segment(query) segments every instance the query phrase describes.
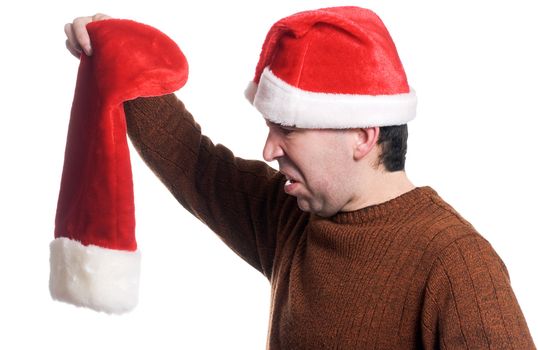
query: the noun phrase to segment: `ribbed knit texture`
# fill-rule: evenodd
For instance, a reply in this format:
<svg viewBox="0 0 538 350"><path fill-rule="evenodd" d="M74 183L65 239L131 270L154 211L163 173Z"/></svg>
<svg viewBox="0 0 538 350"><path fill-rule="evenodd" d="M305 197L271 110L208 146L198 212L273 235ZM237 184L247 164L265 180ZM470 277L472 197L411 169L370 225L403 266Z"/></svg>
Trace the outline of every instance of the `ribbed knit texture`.
<svg viewBox="0 0 538 350"><path fill-rule="evenodd" d="M271 309L267 348L272 350L281 349L535 349L523 315L511 288L506 268L489 243L430 187L420 187L384 203L323 219L298 209L295 198L282 191L286 178L263 162L239 159L221 145L213 145L175 95L138 99L125 104L128 129L131 140L145 161L183 206L211 228L224 242L247 262L267 277L271 283Z"/></svg>

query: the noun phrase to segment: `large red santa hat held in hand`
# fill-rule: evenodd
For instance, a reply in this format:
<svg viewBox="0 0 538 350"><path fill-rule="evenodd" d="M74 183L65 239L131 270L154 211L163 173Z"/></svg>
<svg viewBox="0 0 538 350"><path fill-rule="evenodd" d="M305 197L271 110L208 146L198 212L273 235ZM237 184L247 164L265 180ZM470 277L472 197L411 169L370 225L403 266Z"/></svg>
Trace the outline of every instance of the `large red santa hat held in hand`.
<svg viewBox="0 0 538 350"><path fill-rule="evenodd" d="M140 254L136 244L133 187L130 159L126 136L126 123L122 102L140 97L164 95L176 91L186 83L188 72L187 61L179 48L169 37L152 27L129 20L110 19L87 24L93 50L93 56L81 56L66 145L64 164L55 222L55 238L50 245L51 257L50 291L53 298L73 304L111 313L120 313L131 310L137 304L140 267Z"/></svg>

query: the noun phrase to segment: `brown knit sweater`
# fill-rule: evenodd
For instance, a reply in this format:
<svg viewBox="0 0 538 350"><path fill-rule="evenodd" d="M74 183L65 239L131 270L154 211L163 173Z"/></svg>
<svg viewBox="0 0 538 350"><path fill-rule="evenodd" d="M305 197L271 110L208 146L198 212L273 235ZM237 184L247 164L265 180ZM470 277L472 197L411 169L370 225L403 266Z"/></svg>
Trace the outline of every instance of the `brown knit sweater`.
<svg viewBox="0 0 538 350"><path fill-rule="evenodd" d="M212 229L229 247L270 280L272 291L267 349L535 349L529 331L511 287L506 267L487 241L430 187L417 188L385 203L325 218L302 212L294 199L283 191L285 177L262 162L238 158L222 145L213 145L174 94L162 97L139 99L125 104L128 132L133 143L145 161L183 206Z"/></svg>

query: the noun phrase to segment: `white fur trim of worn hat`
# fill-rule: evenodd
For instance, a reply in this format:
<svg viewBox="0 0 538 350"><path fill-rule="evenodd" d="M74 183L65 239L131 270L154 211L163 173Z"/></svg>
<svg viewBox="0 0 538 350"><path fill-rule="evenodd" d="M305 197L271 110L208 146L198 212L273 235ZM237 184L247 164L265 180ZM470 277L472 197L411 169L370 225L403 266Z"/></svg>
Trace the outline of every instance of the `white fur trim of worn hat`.
<svg viewBox="0 0 538 350"><path fill-rule="evenodd" d="M290 85L272 73L267 66L261 76L259 84L251 81L245 92L245 96L266 119L277 124L302 128L327 128L336 129L399 125L405 124L415 118L416 114L417 98L415 91L411 88L409 93L405 93L390 95L361 95L309 92Z"/></svg>

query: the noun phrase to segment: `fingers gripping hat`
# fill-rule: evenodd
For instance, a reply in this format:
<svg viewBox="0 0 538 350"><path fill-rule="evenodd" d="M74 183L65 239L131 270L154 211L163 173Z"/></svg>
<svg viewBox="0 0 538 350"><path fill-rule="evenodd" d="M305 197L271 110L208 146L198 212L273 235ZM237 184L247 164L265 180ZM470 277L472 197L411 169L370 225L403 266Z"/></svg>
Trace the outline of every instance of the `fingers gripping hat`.
<svg viewBox="0 0 538 350"><path fill-rule="evenodd" d="M132 21L111 19L87 24L94 54L90 57L82 55L80 64L68 131L63 170L55 222L55 238L50 245L51 254L50 291L54 299L111 313L120 313L131 310L137 303L140 265L140 255L135 238L135 224L133 186L129 152L126 136L126 123L123 108L124 101L143 96L156 96L170 93L185 85L188 73L187 61L177 45L168 37L152 27Z"/></svg>
<svg viewBox="0 0 538 350"><path fill-rule="evenodd" d="M397 125L404 124L415 117L417 99L414 91L409 87L404 69L390 35L379 17L370 10L354 7L336 7L298 13L280 20L271 27L264 42L253 81L249 85L245 93L246 97L268 120L279 124L307 128L346 128Z"/></svg>

